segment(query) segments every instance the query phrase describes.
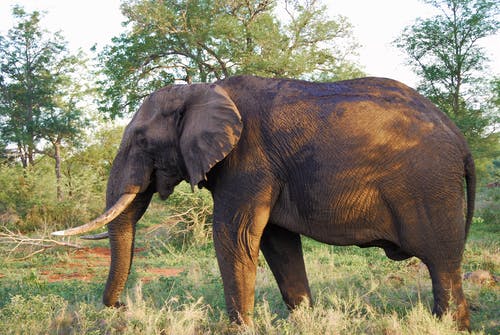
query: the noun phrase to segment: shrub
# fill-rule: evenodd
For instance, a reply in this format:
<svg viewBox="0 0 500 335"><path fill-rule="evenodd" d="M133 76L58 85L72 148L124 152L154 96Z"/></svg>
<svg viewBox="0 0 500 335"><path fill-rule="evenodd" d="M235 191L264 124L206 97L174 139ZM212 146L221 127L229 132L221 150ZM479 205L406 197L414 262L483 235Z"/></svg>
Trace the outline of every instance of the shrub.
<svg viewBox="0 0 500 335"><path fill-rule="evenodd" d="M56 188L56 180L53 168L53 160L47 157L42 157L36 161L36 165L28 169L24 169L18 165L0 165L0 224L9 229L25 233L34 231L38 229L59 229L80 224L92 218L101 213L104 206L105 191L108 174L121 137L122 128L100 131L93 139L93 143L81 151L65 152L66 159L62 162L62 175L61 186L63 193L63 199L57 199Z"/></svg>
<svg viewBox="0 0 500 335"><path fill-rule="evenodd" d="M481 217L486 224L500 225L500 187L492 187L488 188L484 188L479 191L477 197L476 212L476 216Z"/></svg>
<svg viewBox="0 0 500 335"><path fill-rule="evenodd" d="M189 184L185 183L180 183L176 188L173 194L165 201L161 201L158 197L154 197L152 202L142 222L149 222L149 226L146 230L146 234L151 237L152 243L167 249L171 248L182 249L195 245L204 245L211 240L211 218L213 205L211 197L208 191L204 190L198 190L192 194Z"/></svg>

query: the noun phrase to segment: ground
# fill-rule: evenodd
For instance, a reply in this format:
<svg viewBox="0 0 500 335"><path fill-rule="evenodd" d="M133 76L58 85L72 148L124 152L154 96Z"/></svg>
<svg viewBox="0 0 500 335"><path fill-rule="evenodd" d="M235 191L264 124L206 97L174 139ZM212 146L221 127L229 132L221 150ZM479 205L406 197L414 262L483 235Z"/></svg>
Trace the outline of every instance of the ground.
<svg viewBox="0 0 500 335"><path fill-rule="evenodd" d="M68 254L67 258L64 260L41 269L41 277L49 282L57 282L69 280L79 280L89 282L93 280L104 269L108 270L110 262L110 249L105 247L95 247L91 248L82 248ZM147 283L162 277L168 277L177 276L184 271L182 268L161 268L150 267L140 270L139 274L141 282ZM146 248L135 248L135 258L145 257L146 252Z"/></svg>

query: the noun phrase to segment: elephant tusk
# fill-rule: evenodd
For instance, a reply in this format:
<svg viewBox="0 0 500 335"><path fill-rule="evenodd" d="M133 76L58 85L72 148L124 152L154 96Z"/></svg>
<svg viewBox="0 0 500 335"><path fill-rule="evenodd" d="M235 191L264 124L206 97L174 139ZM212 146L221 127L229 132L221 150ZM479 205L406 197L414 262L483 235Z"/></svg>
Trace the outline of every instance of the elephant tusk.
<svg viewBox="0 0 500 335"><path fill-rule="evenodd" d="M109 238L108 232L102 232L102 233L91 235L80 236L81 239L90 240L98 240L105 239Z"/></svg>
<svg viewBox="0 0 500 335"><path fill-rule="evenodd" d="M132 202L135 199L136 195L135 193L128 193L123 195L122 195L118 201L102 215L90 222L84 225L78 227L72 228L65 230L53 232L52 235L57 236L65 236L76 235L84 233L95 230L105 225L110 222L123 212Z"/></svg>

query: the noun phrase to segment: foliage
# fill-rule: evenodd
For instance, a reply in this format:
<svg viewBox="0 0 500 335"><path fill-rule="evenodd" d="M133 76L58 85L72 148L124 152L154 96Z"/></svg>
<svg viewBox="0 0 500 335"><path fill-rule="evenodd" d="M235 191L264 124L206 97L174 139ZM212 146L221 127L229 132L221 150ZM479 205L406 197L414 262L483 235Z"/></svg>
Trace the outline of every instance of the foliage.
<svg viewBox="0 0 500 335"><path fill-rule="evenodd" d="M488 171L493 181L500 181L500 158L496 159L494 159Z"/></svg>
<svg viewBox="0 0 500 335"><path fill-rule="evenodd" d="M89 145L80 151L64 154L68 157L62 164L61 189L67 195L63 200L57 201L57 190L50 186L55 183L55 179L50 162L47 158L40 159L36 166L25 169L17 165L0 164L0 224L14 231L30 232L35 230L60 228L78 225L101 213L103 207L106 183L112 162L117 150L123 129L119 127L111 129L102 129L91 135L93 139L88 139Z"/></svg>
<svg viewBox="0 0 500 335"><path fill-rule="evenodd" d="M210 0L183 1L171 0L158 1L128 0L123 3L122 10L127 19L128 31L113 39L113 44L104 49L99 56L104 76L100 83L103 88L102 111L114 116L123 115L125 106L129 112L135 110L140 99L151 92L165 85L176 81L195 82L208 82L237 74L254 74L263 76L320 79L342 79L362 74L350 59L358 46L353 42L351 26L345 17L328 18L325 14L325 7L316 0L309 1L293 0L280 1L272 0L232 1ZM280 21L279 17L287 18Z"/></svg>
<svg viewBox="0 0 500 335"><path fill-rule="evenodd" d="M492 183L491 182L490 187L487 187L478 194L477 209L476 211L477 215L487 222L496 225L500 227L500 186L492 186L496 184Z"/></svg>
<svg viewBox="0 0 500 335"><path fill-rule="evenodd" d="M398 47L405 51L416 72L422 78L418 89L453 119L465 135L477 159L491 159L500 153L498 145L500 137L498 130L500 107L498 100L499 89L498 79L491 81L486 80L487 58L479 42L485 37L495 34L500 27L497 17L499 10L499 2L492 0L423 0L439 10L439 14L430 18L418 19L415 24L406 28L396 43Z"/></svg>
<svg viewBox="0 0 500 335"><path fill-rule="evenodd" d="M43 151L43 144L47 142L53 144L54 152L53 156L57 159L57 151L64 140L71 140L78 136L85 123L82 110L77 106L77 102L81 95L81 90L74 75L82 63L80 59L82 55L70 55L67 49L67 44L59 33L51 34L41 28L41 13L37 11L28 14L21 6L15 6L12 13L17 21L14 27L9 30L6 36L0 36L0 129L2 141L15 145L24 167L35 165L35 154Z"/></svg>
<svg viewBox="0 0 500 335"><path fill-rule="evenodd" d="M169 197L166 204L156 196L153 199L145 218L152 226L148 229L147 234L150 238L152 244L158 243L158 247L167 249L178 248L183 250L194 245L204 245L210 242L212 236L211 223L211 215L213 207L210 193L206 190L198 190L193 195L189 183L184 182L176 187L176 192Z"/></svg>

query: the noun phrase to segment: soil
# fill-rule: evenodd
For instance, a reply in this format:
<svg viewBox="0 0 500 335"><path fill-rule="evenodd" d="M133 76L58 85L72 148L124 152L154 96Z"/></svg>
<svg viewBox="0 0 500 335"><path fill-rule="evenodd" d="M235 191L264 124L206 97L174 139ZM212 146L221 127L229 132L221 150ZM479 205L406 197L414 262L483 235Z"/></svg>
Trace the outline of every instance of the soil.
<svg viewBox="0 0 500 335"><path fill-rule="evenodd" d="M88 248L79 249L69 254L65 260L46 268L41 271L41 275L49 282L57 282L69 280L90 281L97 277L106 276L110 262L110 249L102 247ZM146 268L139 271L140 280L144 283L150 282L156 280L161 277L166 277L177 276L185 270L179 268ZM134 258L142 258L145 248L136 248L134 251Z"/></svg>

